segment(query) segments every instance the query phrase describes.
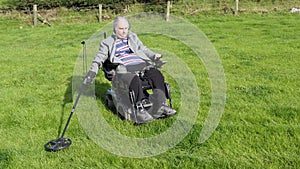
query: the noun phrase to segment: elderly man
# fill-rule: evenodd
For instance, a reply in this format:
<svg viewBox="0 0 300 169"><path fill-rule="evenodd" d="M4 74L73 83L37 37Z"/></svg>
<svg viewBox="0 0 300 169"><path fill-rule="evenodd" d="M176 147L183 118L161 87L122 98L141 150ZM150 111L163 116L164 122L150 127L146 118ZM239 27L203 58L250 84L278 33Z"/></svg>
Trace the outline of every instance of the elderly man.
<svg viewBox="0 0 300 169"><path fill-rule="evenodd" d="M103 66L103 63L108 59L110 63L117 64L115 71L115 75L112 81L114 86L114 80L116 84L121 80L127 86L129 91L133 91L135 100L137 104L145 101L147 102L146 96L142 88L141 80L137 73L142 71L151 61L157 60L161 58L161 54L156 53L145 47L136 34L130 31L130 25L126 17L120 16L115 19L113 23L113 34L107 38L101 41L99 50L92 63L91 68L87 75L90 82L93 82L95 77L98 73L99 67ZM146 77L150 80L151 85L153 88L153 92L158 91L165 94L166 92L164 78L160 71L156 69L148 69L143 72ZM147 119L146 121L149 121L161 115L156 115L159 113L168 116L176 114L176 111L167 106L167 104L161 103L162 106L158 109L157 113L152 113L150 117L149 114L142 106L138 110L138 114L143 114L148 116ZM162 102L165 102L165 98L164 100Z"/></svg>

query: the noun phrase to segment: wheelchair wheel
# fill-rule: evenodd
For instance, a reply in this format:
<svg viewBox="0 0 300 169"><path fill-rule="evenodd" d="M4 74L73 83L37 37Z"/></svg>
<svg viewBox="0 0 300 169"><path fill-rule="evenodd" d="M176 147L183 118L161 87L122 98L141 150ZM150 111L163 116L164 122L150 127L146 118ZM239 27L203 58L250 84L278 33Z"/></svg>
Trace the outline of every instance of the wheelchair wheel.
<svg viewBox="0 0 300 169"><path fill-rule="evenodd" d="M106 105L108 109L113 110L115 109L115 107L112 96L108 94L106 94L105 99L105 105Z"/></svg>

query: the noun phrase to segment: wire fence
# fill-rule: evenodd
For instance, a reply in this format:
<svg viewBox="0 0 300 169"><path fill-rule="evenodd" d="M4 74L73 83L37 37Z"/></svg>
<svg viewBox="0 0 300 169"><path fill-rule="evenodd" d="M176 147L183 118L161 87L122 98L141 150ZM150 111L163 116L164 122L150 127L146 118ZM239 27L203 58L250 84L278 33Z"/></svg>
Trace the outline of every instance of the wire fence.
<svg viewBox="0 0 300 169"><path fill-rule="evenodd" d="M175 1L169 1L171 6L170 9L171 13L175 15L192 15L200 13L221 14L234 14L236 7L236 0L179 0ZM289 12L294 8L300 9L300 0L238 0L238 11L240 14L259 13L271 13L278 12L285 13ZM137 3L129 5L124 6L123 9L112 9L108 8L104 3L103 8L105 14L112 15L124 14L128 13L149 12L153 12L166 13L168 8L168 2L161 2L159 3ZM95 9L99 7L96 4L95 6L85 7L77 7L73 9L80 10Z"/></svg>
<svg viewBox="0 0 300 169"><path fill-rule="evenodd" d="M30 24L37 25L38 20L49 26L54 22L60 23L61 22L65 23L84 22L101 22L102 20L109 20L118 15L125 15L133 13L148 12L153 12L166 13L166 21L168 14L177 16L204 15L237 15L245 15L255 13L262 14L277 13L275 14L300 13L300 0L238 0L238 9L236 4L237 0L180 0L178 1L171 1L158 4L144 3L136 3L131 5L127 5L120 9L114 9L108 8L106 4L101 4L101 9L103 6L103 11L100 12L99 5L80 7L69 9L58 8L45 10L38 10L36 13L36 17L32 17L34 11L6 11L0 13L7 15L13 15L19 18L23 18L24 21L28 23L33 22Z"/></svg>
<svg viewBox="0 0 300 169"><path fill-rule="evenodd" d="M226 14L233 14L236 7L236 0L192 0L188 1L182 0L173 5L172 13L178 13L184 15L195 14L203 12L209 13ZM285 12L290 12L294 8L300 9L300 0L238 0L238 12L241 14L246 13L244 14L253 13L262 13Z"/></svg>

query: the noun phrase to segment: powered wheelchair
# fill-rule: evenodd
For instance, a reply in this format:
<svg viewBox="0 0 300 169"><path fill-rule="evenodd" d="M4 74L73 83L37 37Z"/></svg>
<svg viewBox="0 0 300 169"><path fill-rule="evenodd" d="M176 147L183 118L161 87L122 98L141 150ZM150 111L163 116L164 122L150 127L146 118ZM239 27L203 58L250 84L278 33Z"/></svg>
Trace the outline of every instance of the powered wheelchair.
<svg viewBox="0 0 300 169"><path fill-rule="evenodd" d="M115 78L116 75L114 70L117 68L118 64L111 63L108 59L102 64L102 70L106 79L112 82L112 87L106 91L105 102L106 107L118 115L122 119L130 120L135 122L135 124L141 124L155 119L168 117L170 115L159 112L162 104L165 104L171 108L172 108L172 101L170 88L168 83L164 82L165 93L158 91L151 86L149 79L144 76L143 71L136 73L141 80L142 84L142 89L147 98L147 99L140 102L136 102L134 91L129 91L129 89L122 81ZM165 61L157 60L148 65L145 70L161 68ZM147 110L147 114L143 114L143 112L139 112L140 109ZM149 118L148 116L152 116Z"/></svg>

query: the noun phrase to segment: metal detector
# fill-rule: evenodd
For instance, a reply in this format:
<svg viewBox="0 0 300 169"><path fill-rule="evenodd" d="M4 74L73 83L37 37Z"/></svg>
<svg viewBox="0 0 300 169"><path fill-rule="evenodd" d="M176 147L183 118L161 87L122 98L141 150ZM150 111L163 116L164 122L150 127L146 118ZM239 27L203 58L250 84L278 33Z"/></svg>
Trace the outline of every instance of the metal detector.
<svg viewBox="0 0 300 169"><path fill-rule="evenodd" d="M72 143L71 139L67 138L64 138L64 135L70 122L70 121L75 110L80 97L87 83L87 78L85 78L79 92L72 109L66 124L64 129L60 138L57 138L48 142L44 145L46 151L57 151L62 150L69 147ZM83 74L86 74L87 70L86 45L85 41L80 42L83 46Z"/></svg>
<svg viewBox="0 0 300 169"><path fill-rule="evenodd" d="M48 142L44 145L46 151L50 151L50 152L62 150L68 148L72 143L72 142L70 138L64 138L64 135L70 122L70 121L75 110L80 97L87 83L88 79L85 77L82 85L79 92L72 109L64 129L60 138L57 138L52 140ZM86 43L87 42L83 41L81 43L83 46L83 74L86 74L87 72L87 64ZM103 35L105 39L106 37L106 32L103 32Z"/></svg>
<svg viewBox="0 0 300 169"><path fill-rule="evenodd" d="M71 111L68 119L64 129L60 138L57 138L48 142L44 145L46 151L57 151L62 150L69 147L72 143L71 139L69 138L64 138L64 135L66 131L73 114L75 110L80 97L87 83L87 78L85 78L79 92L72 109Z"/></svg>

